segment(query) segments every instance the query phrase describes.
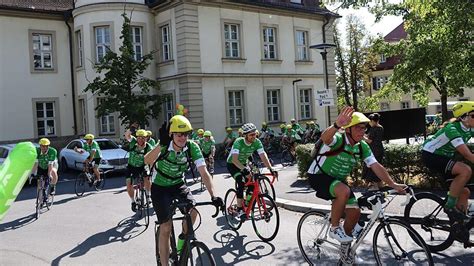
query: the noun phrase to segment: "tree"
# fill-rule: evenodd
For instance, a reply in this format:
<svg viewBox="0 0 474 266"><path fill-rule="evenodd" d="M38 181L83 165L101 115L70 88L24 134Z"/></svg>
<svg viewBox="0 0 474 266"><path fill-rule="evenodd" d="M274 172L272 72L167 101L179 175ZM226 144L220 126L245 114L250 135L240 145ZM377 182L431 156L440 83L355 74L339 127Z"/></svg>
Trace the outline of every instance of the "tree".
<svg viewBox="0 0 474 266"><path fill-rule="evenodd" d="M467 0L451 0L421 1L407 0L397 4L386 4L378 6L372 9L378 19L385 15L402 15L404 20L404 27L408 35L406 39L396 44L381 43L380 39L377 45L381 51L390 56L400 56L400 63L396 65L393 75L386 86L391 90L406 93L413 93L413 97L422 105L427 106L429 92L434 88L440 95L443 120L448 120L447 97L463 96L464 89L472 89L474 82L474 50L473 46L474 20L473 14L474 2Z"/></svg>
<svg viewBox="0 0 474 266"><path fill-rule="evenodd" d="M338 95L338 106L351 105L357 110L361 110L360 106L365 111L374 109L378 102L371 96L366 97L364 92L370 89L370 74L377 62L376 57L371 48L372 38L368 34L363 23L354 15L347 16L347 23L345 31L346 39L346 45L341 44L339 31L335 30L334 39L336 47L335 51L336 59L336 84Z"/></svg>
<svg viewBox="0 0 474 266"><path fill-rule="evenodd" d="M140 58L135 59L135 52L132 43L132 34L130 24L130 20L124 12L122 16L124 20L120 37L123 41L122 45L119 49L120 55L109 49L99 64L94 67L98 75L85 89L101 97L96 109L98 116L101 116L115 112L119 112L119 118L122 124L128 125L136 121L141 125L149 125L148 119L157 117L160 112L162 99L157 94L159 87L159 83L155 80L144 77L143 74L151 62L154 52L144 55Z"/></svg>

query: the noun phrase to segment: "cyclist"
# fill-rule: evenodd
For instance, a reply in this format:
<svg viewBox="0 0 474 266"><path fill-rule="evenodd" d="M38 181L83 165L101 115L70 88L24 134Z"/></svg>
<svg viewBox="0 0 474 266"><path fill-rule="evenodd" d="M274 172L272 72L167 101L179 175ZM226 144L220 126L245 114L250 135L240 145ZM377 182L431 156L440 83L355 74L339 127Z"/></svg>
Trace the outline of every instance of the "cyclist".
<svg viewBox="0 0 474 266"><path fill-rule="evenodd" d="M196 142L199 146L199 144L201 140L202 138L203 140L204 129L201 128L197 130L197 134L195 134L192 138L192 140Z"/></svg>
<svg viewBox="0 0 474 266"><path fill-rule="evenodd" d="M146 138L148 135L146 131L142 129L136 130L136 137L132 136L130 131L128 129L125 133L125 138L129 143L129 154L127 170L128 168L128 173L126 181L127 192L130 198L131 202L131 208L133 212L137 212L137 205L135 201L135 191L133 187L133 179L138 178L140 174L143 174L144 182L144 186L147 192L147 195L150 195L151 186L149 177L150 175L148 166L144 162L144 156L153 148L150 143L146 142Z"/></svg>
<svg viewBox="0 0 474 266"><path fill-rule="evenodd" d="M244 129L240 128L238 130L238 137L243 137L243 130Z"/></svg>
<svg viewBox="0 0 474 266"><path fill-rule="evenodd" d="M145 155L145 163L149 165L153 165L153 182L151 191L152 203L160 225L159 248L160 257L162 265L168 265L170 246L169 240L172 227L172 220L170 220L170 205L174 199L183 199L195 203L193 196L184 181L184 174L189 166L189 162L193 160L211 197L212 202L217 206L223 206L223 202L221 198L215 196L214 188L211 177L206 168L206 164L199 147L196 143L188 138L193 129L188 119L181 115L176 115L171 118L169 123L164 123L160 129L159 133L160 137L160 143L153 149ZM186 234L186 225L183 225L183 232L178 236L177 247L179 253L184 245L184 234ZM192 221L195 222L198 213L193 209L191 212Z"/></svg>
<svg viewBox="0 0 474 266"><path fill-rule="evenodd" d="M250 174L250 169L247 167L248 159L256 150L258 153L260 158L264 164L274 176L278 176L278 172L273 169L271 164L260 140L256 136L257 127L252 123L247 123L242 126L244 136L237 139L234 143L230 154L227 160L227 168L232 177L235 179L237 193L237 202L238 210L236 219L244 219L245 214L242 208L242 204L244 189L245 178ZM253 188L248 188L250 192Z"/></svg>
<svg viewBox="0 0 474 266"><path fill-rule="evenodd" d="M57 152L56 148L50 147L50 140L46 138L41 138L39 142L40 147L36 149L37 153L37 159L33 167L33 172L35 176L40 175L51 178L50 194L53 195L55 194L55 189L58 179L57 168L58 170Z"/></svg>
<svg viewBox="0 0 474 266"><path fill-rule="evenodd" d="M363 159L367 166L371 168L377 176L385 182L391 187L404 194L404 186L394 182L386 170L381 164L377 162L368 145L363 139L366 127L369 120L364 114L357 112L351 107L344 107L333 125L327 128L321 135L322 145L316 149L317 154L308 170L309 182L312 188L316 190L316 196L323 199L332 200L331 213L331 228L329 234L331 237L341 242L348 242L352 241L352 231L360 216L360 210L353 192L346 182L346 178L352 171L358 160ZM343 227L340 226L340 220L345 212L345 219ZM340 127L345 130L339 133Z"/></svg>
<svg viewBox="0 0 474 266"><path fill-rule="evenodd" d="M297 120L293 118L292 120L291 118L291 124L293 131L294 131L301 137L304 133L303 129L302 129L301 125L298 125L300 124L295 121Z"/></svg>
<svg viewBox="0 0 474 266"><path fill-rule="evenodd" d="M274 137L275 133L272 128L269 128L266 122L262 122L261 134L260 138L267 147L269 145L272 138Z"/></svg>
<svg viewBox="0 0 474 266"><path fill-rule="evenodd" d="M236 133L234 132L233 132L232 128L228 127L227 126L226 131L227 133L225 138L223 142L225 149L226 149L231 146L237 137Z"/></svg>
<svg viewBox="0 0 474 266"><path fill-rule="evenodd" d="M146 142L150 144L152 147L156 146L156 142L155 139L152 138L153 133L152 132L151 130L147 130L146 132L147 134L146 138Z"/></svg>
<svg viewBox="0 0 474 266"><path fill-rule="evenodd" d="M94 135L89 133L84 136L84 140L87 142L84 144L83 148L79 148L75 147L74 150L75 151L81 154L85 152L89 152L89 155L84 162L86 165L90 162L94 162L93 169L94 174L96 178L96 180L94 180L94 185L98 183L100 183L100 175L99 170L98 170L101 159L101 152L100 148L98 144L94 139L95 139Z"/></svg>
<svg viewBox="0 0 474 266"><path fill-rule="evenodd" d="M470 190L465 185L470 179L472 174L472 170L470 166L462 162L455 159L455 155L456 151L462 155L469 162L474 163L474 155L466 144L474 135L474 101L466 101L457 103L453 107L453 114L456 119L455 121L447 124L424 142L422 152L422 159L424 163L429 169L442 174L446 180L452 179L447 197L445 208L446 213L456 220L467 219L465 215L470 194Z"/></svg>
<svg viewBox="0 0 474 266"><path fill-rule="evenodd" d="M294 159L295 158L296 158L295 154L295 150L298 143L301 143L301 138L297 131L293 129L294 127L293 125L289 124L288 123L285 137L281 140L283 141L283 145L286 145L289 149L290 152Z"/></svg>
<svg viewBox="0 0 474 266"><path fill-rule="evenodd" d="M286 125L287 124L283 123L279 125L280 129L279 135L283 137L285 136L286 132Z"/></svg>
<svg viewBox="0 0 474 266"><path fill-rule="evenodd" d="M213 137L212 136L212 132L208 130L206 131L205 131L203 135L203 139L200 140L200 145L204 159L209 166L209 172L212 176L214 173L214 163L215 149L216 151L215 145L215 141Z"/></svg>

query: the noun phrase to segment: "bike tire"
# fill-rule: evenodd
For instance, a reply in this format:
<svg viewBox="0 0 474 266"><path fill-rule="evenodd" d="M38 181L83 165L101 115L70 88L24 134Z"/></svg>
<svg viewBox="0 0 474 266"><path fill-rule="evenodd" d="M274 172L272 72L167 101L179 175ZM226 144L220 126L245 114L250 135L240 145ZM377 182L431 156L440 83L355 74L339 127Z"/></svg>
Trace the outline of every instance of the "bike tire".
<svg viewBox="0 0 474 266"><path fill-rule="evenodd" d="M142 199L142 215L144 219L146 228L149 226L150 218L150 213L149 215L150 208L150 204L148 200L148 197L147 192L145 189L141 189Z"/></svg>
<svg viewBox="0 0 474 266"><path fill-rule="evenodd" d="M293 162L293 157L289 151L287 150L285 150L281 153L280 162L283 166L287 166L292 164Z"/></svg>
<svg viewBox="0 0 474 266"><path fill-rule="evenodd" d="M279 230L280 221L279 212L275 202L269 195L264 194L260 194L257 198L253 203L251 214L252 224L257 235L262 241L267 242L273 240L276 236Z"/></svg>
<svg viewBox="0 0 474 266"><path fill-rule="evenodd" d="M382 221L375 229L373 237L373 249L375 259L378 265L434 265L430 250L417 232L405 222L397 219L389 218L389 219ZM401 247L406 244L408 246Z"/></svg>
<svg viewBox="0 0 474 266"><path fill-rule="evenodd" d="M312 210L305 213L299 220L297 228L297 240L299 248L306 262L310 265L324 264L331 265L335 265L339 263L340 259L340 251L338 247L339 243L336 241L328 241L328 233L330 228L330 224L327 216L328 215L320 211L316 211ZM324 244L328 242L332 244Z"/></svg>
<svg viewBox="0 0 474 266"><path fill-rule="evenodd" d="M269 195L273 200L276 200L276 193L274 187L271 183L269 178L267 176L263 176L263 178L259 179L259 184L261 193Z"/></svg>
<svg viewBox="0 0 474 266"><path fill-rule="evenodd" d="M216 263L213 256L209 249L203 242L197 241L192 241L190 245L191 246L190 251L187 258L186 257L187 265L208 266L214 266L217 264Z"/></svg>
<svg viewBox="0 0 474 266"><path fill-rule="evenodd" d="M35 218L38 219L40 215L41 211L42 204L43 200L43 194L41 186L41 183L38 179L37 184L37 195L36 199L35 214Z"/></svg>
<svg viewBox="0 0 474 266"><path fill-rule="evenodd" d="M48 190L47 188L47 194L48 200L46 202L46 206L48 210L52 208L54 201L54 193L53 195L49 194L51 188L50 185Z"/></svg>
<svg viewBox="0 0 474 266"><path fill-rule="evenodd" d="M451 231L451 222L443 208L444 204L444 200L435 194L427 192L416 193L415 198L412 198L405 208L404 215L405 220L417 231L428 247L433 252L437 252L442 251L451 246L454 241L454 237Z"/></svg>
<svg viewBox="0 0 474 266"><path fill-rule="evenodd" d="M240 228L242 224L242 220L237 220L234 214L236 213L234 213L237 209L237 199L236 190L234 189L230 189L226 192L225 199L225 217L228 225L230 226L232 230L236 231Z"/></svg>
<svg viewBox="0 0 474 266"><path fill-rule="evenodd" d="M85 185L87 181L87 177L85 173L81 173L76 177L75 184L75 194L79 197L83 196L85 189Z"/></svg>

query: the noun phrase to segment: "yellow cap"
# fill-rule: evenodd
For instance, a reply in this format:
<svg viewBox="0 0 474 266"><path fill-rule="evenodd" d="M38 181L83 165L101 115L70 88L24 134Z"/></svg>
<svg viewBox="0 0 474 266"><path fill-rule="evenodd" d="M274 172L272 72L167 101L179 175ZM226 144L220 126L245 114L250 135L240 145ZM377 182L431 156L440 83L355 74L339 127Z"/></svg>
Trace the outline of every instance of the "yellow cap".
<svg viewBox="0 0 474 266"><path fill-rule="evenodd" d="M180 133L189 132L193 130L193 129L189 120L185 117L181 115L174 115L170 120L171 125L170 126L170 133Z"/></svg>
<svg viewBox="0 0 474 266"><path fill-rule="evenodd" d="M89 133L90 134L86 134L84 137L85 140L93 140L95 138L94 135Z"/></svg>
<svg viewBox="0 0 474 266"><path fill-rule="evenodd" d="M39 141L39 144L42 145L46 146L50 145L50 143L49 139L45 138L41 138Z"/></svg>
<svg viewBox="0 0 474 266"><path fill-rule="evenodd" d="M354 112L352 115L352 118L350 124L347 124L349 125L343 127L344 129L349 128L355 125L362 123L366 123L370 122L370 119L366 117L363 113L358 112Z"/></svg>
<svg viewBox="0 0 474 266"><path fill-rule="evenodd" d="M136 137L145 137L147 136L147 132L145 130L141 129L140 129L136 131Z"/></svg>

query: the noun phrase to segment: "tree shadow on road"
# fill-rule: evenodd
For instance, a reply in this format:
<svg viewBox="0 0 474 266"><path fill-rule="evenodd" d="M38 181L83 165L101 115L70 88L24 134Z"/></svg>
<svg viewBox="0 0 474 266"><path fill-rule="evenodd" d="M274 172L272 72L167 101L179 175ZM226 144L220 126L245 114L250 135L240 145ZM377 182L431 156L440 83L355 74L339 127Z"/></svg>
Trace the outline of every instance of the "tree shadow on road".
<svg viewBox="0 0 474 266"><path fill-rule="evenodd" d="M14 230L30 224L34 222L36 220L35 215L33 212L32 214L17 219L9 222L8 223L0 224L0 232L8 231L10 230Z"/></svg>
<svg viewBox="0 0 474 266"><path fill-rule="evenodd" d="M232 265L248 261L256 261L266 256L272 255L275 251L275 247L273 244L264 242L259 240L255 240L244 243L244 239L248 236L244 235L239 235L237 231L223 229L215 233L213 237L216 242L221 244L222 247L210 249L212 253L217 265ZM233 261L224 262L223 257L230 254L233 256Z"/></svg>
<svg viewBox="0 0 474 266"><path fill-rule="evenodd" d="M116 242L126 242L131 239L135 238L144 233L147 228L143 226L137 225L137 219L135 215L130 217L125 218L121 221L116 226L105 231L104 232L100 232L87 238L81 243L69 251L61 255L53 260L51 264L52 265L56 266L60 264L62 259L66 257L71 257L71 258L83 256L91 250L97 247L110 244Z"/></svg>
<svg viewBox="0 0 474 266"><path fill-rule="evenodd" d="M296 189L289 191L285 192L289 194L296 193L315 193L314 189L311 188L307 180L298 179L291 184L290 185L291 188L296 188Z"/></svg>

